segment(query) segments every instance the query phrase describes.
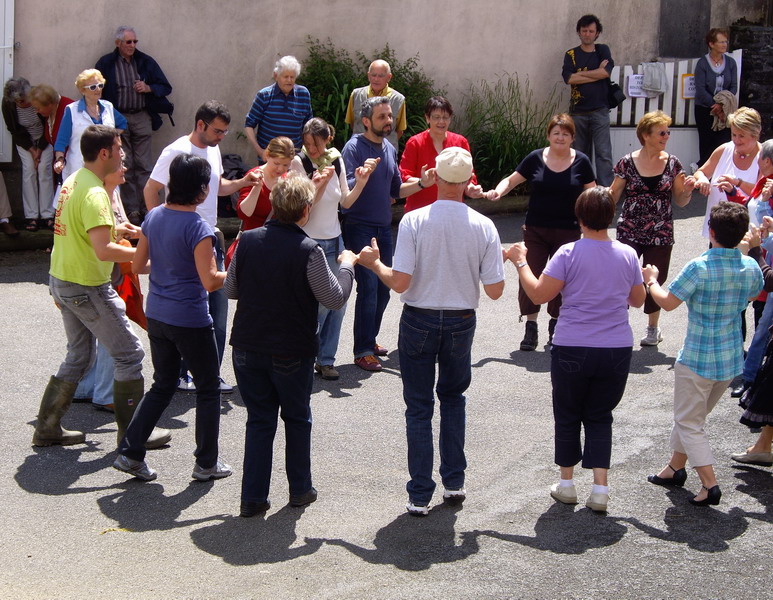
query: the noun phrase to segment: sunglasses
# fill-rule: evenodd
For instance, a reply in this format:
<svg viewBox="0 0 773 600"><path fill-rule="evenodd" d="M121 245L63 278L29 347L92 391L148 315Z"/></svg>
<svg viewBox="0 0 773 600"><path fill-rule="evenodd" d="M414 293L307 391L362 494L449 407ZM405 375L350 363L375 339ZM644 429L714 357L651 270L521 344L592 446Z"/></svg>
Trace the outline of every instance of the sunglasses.
<svg viewBox="0 0 773 600"><path fill-rule="evenodd" d="M100 90L104 88L104 83L96 83L98 84L93 84L86 86L84 86L84 89L89 89L87 90L95 91L98 89Z"/></svg>
<svg viewBox="0 0 773 600"><path fill-rule="evenodd" d="M129 45L136 45L138 42L137 38L132 40L124 40L123 43Z"/></svg>
<svg viewBox="0 0 773 600"><path fill-rule="evenodd" d="M671 135L671 131L669 130L663 130L665 131L661 131L657 134L661 137L667 137Z"/></svg>

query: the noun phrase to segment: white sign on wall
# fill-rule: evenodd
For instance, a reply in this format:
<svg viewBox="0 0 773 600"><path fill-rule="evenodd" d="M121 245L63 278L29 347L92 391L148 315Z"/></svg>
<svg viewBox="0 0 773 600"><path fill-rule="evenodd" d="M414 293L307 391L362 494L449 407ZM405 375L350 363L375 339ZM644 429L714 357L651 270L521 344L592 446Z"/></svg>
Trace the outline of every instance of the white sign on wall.
<svg viewBox="0 0 773 600"><path fill-rule="evenodd" d="M644 98L648 97L648 95L643 89L644 74L633 74L628 77L627 97Z"/></svg>
<svg viewBox="0 0 773 600"><path fill-rule="evenodd" d="M694 99L696 94L695 79L694 74L682 74L682 99Z"/></svg>

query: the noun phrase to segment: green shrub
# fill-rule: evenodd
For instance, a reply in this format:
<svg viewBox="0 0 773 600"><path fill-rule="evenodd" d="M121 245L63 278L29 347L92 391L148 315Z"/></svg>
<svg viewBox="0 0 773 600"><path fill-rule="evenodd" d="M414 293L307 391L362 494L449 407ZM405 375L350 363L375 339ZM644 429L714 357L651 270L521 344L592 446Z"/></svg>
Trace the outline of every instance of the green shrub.
<svg viewBox="0 0 773 600"><path fill-rule="evenodd" d="M400 60L388 44L382 50L376 50L370 55L357 51L354 58L345 50L337 48L329 38L324 42L308 36L307 41L308 55L298 82L308 88L310 92L314 114L323 118L336 128L336 134L333 144L340 149L351 136L351 129L345 122L346 110L351 92L356 88L368 85L367 70L372 60L383 59L389 63L393 74L390 86L404 95L406 99L407 129L400 142L400 151L409 137L426 129L423 113L426 101L433 95L445 95L445 90L435 88L434 82L421 68L418 54L404 61Z"/></svg>
<svg viewBox="0 0 773 600"><path fill-rule="evenodd" d="M486 189L494 187L499 181L513 172L520 161L530 152L546 145L545 129L551 117L558 112L559 91L556 85L543 103L536 103L527 77L522 82L518 76L505 73L492 85L484 80L471 84L465 96L461 112L460 131L469 141L473 154L475 169L479 183Z"/></svg>

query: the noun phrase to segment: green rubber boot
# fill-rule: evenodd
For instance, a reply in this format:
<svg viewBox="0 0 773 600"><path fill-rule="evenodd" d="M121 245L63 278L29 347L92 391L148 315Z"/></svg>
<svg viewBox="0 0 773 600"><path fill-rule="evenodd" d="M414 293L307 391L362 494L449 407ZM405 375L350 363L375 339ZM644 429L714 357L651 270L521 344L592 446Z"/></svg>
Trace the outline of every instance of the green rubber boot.
<svg viewBox="0 0 773 600"><path fill-rule="evenodd" d="M144 395L144 378L128 381L114 381L114 389L113 400L117 430L117 445L121 441L136 409ZM144 445L146 449L155 449L168 444L171 439L172 435L170 430L155 427Z"/></svg>
<svg viewBox="0 0 773 600"><path fill-rule="evenodd" d="M61 427L61 419L71 405L77 384L65 381L52 376L44 392L41 402L36 426L32 442L34 446L69 445L85 443L85 434L79 431L71 431Z"/></svg>

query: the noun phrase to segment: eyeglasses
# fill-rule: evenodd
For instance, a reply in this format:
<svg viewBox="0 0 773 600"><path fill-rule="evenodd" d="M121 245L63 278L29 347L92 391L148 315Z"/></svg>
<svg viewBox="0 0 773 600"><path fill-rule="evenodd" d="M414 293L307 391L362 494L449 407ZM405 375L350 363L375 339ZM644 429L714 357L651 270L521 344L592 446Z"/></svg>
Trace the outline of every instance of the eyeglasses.
<svg viewBox="0 0 773 600"><path fill-rule="evenodd" d="M229 129L223 130L218 128L212 127L213 131L218 135L227 136L230 130ZM211 124L207 122L204 122L206 126L210 128Z"/></svg>
<svg viewBox="0 0 773 600"><path fill-rule="evenodd" d="M138 42L137 38L132 40L123 40L123 43L129 45L136 45Z"/></svg>
<svg viewBox="0 0 773 600"><path fill-rule="evenodd" d="M671 135L671 131L669 130L663 130L665 131L661 131L657 134L661 137L667 137Z"/></svg>
<svg viewBox="0 0 773 600"><path fill-rule="evenodd" d="M100 88L100 90L104 88L104 83L96 83L98 84L93 84L85 86L84 85L84 89L89 89L87 90L95 91Z"/></svg>
<svg viewBox="0 0 773 600"><path fill-rule="evenodd" d="M451 115L445 114L436 115L438 114L432 114L429 116L429 120L438 122L439 121L450 121L451 119Z"/></svg>

